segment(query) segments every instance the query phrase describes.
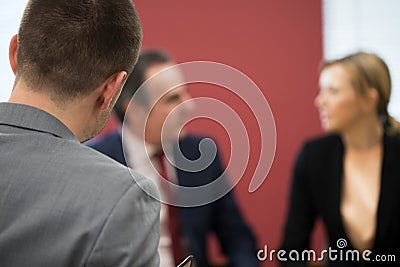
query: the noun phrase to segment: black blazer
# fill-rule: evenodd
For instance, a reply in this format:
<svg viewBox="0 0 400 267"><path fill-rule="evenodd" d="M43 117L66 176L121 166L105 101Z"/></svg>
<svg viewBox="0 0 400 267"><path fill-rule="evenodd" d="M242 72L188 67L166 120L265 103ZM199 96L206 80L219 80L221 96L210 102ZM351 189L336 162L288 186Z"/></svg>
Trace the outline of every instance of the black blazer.
<svg viewBox="0 0 400 267"><path fill-rule="evenodd" d="M300 251L310 248L310 234L317 217L321 217L327 232L330 248L338 249L336 242L342 238L346 239L347 245L344 249L354 249L345 231L340 211L342 185L344 148L341 138L335 134L307 142L301 150L295 166L290 203L282 246L287 251L294 249ZM396 263L392 265L400 266L400 255L399 251L400 245L400 141L398 137L390 137L385 135L383 139L383 156L381 190L378 207L376 235L370 258L375 260L375 255L396 255ZM389 264L370 260L372 262L355 262L331 261L328 266L385 266ZM289 262L283 266L292 266ZM298 262L294 266L302 266Z"/></svg>
<svg viewBox="0 0 400 267"><path fill-rule="evenodd" d="M208 233L213 232L215 233L220 244L222 250L229 260L228 266L243 267L254 267L259 266L256 256L256 243L253 235L250 229L246 224L239 210L233 194L234 193L230 192L223 197L212 203L198 207L184 208L179 208L180 219L183 232L188 241L190 251L194 256L198 267L208 267L210 265L207 259L207 249L206 242ZM188 172L177 169L178 184L185 186L197 186L209 183L220 176L223 171L218 155L215 160L204 170L197 172ZM127 165L123 152L121 134L117 132L107 136L94 144L88 144L93 148L107 155L125 165ZM179 146L184 156L189 159L196 159L200 156L198 148L202 138L190 135L180 141Z"/></svg>

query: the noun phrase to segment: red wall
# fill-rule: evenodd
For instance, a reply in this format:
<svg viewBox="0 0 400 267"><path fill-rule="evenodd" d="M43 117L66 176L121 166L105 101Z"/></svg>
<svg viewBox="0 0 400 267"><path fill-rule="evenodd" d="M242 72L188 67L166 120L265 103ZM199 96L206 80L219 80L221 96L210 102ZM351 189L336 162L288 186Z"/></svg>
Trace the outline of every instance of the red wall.
<svg viewBox="0 0 400 267"><path fill-rule="evenodd" d="M317 92L318 67L322 54L321 0L261 0L239 1L225 0L213 1L209 0L197 1L178 0L162 1L133 0L143 24L144 39L143 48L162 48L171 53L177 62L203 60L220 62L236 68L248 75L260 88L268 101L275 118L277 133L277 148L274 162L268 177L261 187L254 193L249 193L247 189L253 172L258 160L259 146L261 138L255 124L250 120L246 126L250 137L251 150L250 163L243 178L234 190L245 216L251 225L258 239L259 249L268 244L269 249L277 249L281 236L286 209L289 183L293 161L302 141L320 131L317 113L313 105L313 100ZM230 155L229 141L223 128L210 121L193 121L189 126L192 130L215 137L223 152L224 160L228 160ZM192 90L193 97L208 95L222 100L246 113L251 112L240 100L225 96L223 91L217 92L210 86L205 86L204 91ZM205 127L208 123L211 127Z"/></svg>

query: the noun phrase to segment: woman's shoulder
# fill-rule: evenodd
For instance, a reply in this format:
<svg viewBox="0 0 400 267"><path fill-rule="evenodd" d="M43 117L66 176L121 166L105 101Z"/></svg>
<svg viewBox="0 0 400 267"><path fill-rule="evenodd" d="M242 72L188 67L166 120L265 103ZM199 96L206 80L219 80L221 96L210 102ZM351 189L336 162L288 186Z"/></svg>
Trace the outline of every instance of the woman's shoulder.
<svg viewBox="0 0 400 267"><path fill-rule="evenodd" d="M307 150L316 151L325 151L328 149L336 148L340 148L343 146L341 137L339 135L335 134L330 134L326 135L323 135L315 137L308 139L304 142L303 149Z"/></svg>
<svg viewBox="0 0 400 267"><path fill-rule="evenodd" d="M400 145L400 133L391 134L385 133L384 139L385 137L385 142L395 145Z"/></svg>
<svg viewBox="0 0 400 267"><path fill-rule="evenodd" d="M340 167L340 163L343 156L344 149L340 135L328 134L330 135L319 136L306 140L303 144L302 148L299 152L296 163L296 171L305 171L308 173L307 177L314 183L319 184L326 181L327 176L325 174Z"/></svg>

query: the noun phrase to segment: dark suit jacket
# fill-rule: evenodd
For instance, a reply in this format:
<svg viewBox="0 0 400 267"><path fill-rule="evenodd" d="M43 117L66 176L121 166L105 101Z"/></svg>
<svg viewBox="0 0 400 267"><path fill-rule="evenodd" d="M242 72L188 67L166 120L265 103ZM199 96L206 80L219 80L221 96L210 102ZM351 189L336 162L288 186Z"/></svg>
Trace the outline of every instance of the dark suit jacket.
<svg viewBox="0 0 400 267"><path fill-rule="evenodd" d="M348 245L344 248L354 249L346 233L341 216L340 209L343 168L343 160L344 148L341 138L335 134L306 142L299 155L295 167L289 208L282 248L288 251L294 249L301 251L310 247L310 236L316 217L321 217L326 228L329 241L329 246L333 249L338 249L336 242L341 238L346 239ZM378 206L377 225L375 240L372 251L371 260L376 254L388 255L395 254L398 267L400 260L399 251L400 243L400 142L398 137L391 137L384 135L384 152L382 168L381 193ZM330 266L383 266L382 262L375 262L363 263L351 262L347 265L343 262L337 261L331 261Z"/></svg>
<svg viewBox="0 0 400 267"><path fill-rule="evenodd" d="M259 266L256 256L256 247L255 240L251 231L244 221L231 191L222 198L212 203L199 207L183 208L179 208L181 225L185 236L188 240L190 252L193 253L198 267L203 267L210 266L206 254L207 254L206 247L207 233L214 231L220 243L222 249L229 259L228 266L245 267ZM185 186L197 186L206 184L219 177L223 171L218 156L205 170L198 172L188 172L177 169L177 176L179 184ZM100 140L91 146L97 150L126 165L126 163L123 153L122 142L120 133L114 133ZM183 155L190 159L197 159L200 155L198 150L198 146L201 138L192 136L189 136L180 141L180 147Z"/></svg>
<svg viewBox="0 0 400 267"><path fill-rule="evenodd" d="M159 267L159 257L157 251L159 240L159 220L160 204L141 190L146 187L147 192L158 193L154 183L102 154L81 144L69 129L55 117L39 109L25 105L0 102L0 266L9 267L95 267L99 266L104 267Z"/></svg>

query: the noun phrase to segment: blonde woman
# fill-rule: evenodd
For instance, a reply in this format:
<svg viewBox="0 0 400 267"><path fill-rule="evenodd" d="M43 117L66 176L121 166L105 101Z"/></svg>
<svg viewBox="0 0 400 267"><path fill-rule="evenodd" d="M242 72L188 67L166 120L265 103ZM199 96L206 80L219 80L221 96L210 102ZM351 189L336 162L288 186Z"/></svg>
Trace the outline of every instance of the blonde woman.
<svg viewBox="0 0 400 267"><path fill-rule="evenodd" d="M391 81L388 68L384 61L376 55L367 53L356 53L337 60L325 62L321 68L319 82L320 91L315 100L315 104L319 111L322 127L327 132L325 136L306 142L299 154L295 167L288 214L282 246L286 251L297 250L301 258L302 251L309 249L311 232L316 218L321 217L326 229L330 248L337 251L328 256L328 266L383 266L397 263L380 261L379 255L395 255L399 265L400 231L400 154L399 123L388 114L387 108L391 91ZM291 261L283 262L283 266L305 266L306 257L303 262ZM354 253L345 253L351 249Z"/></svg>

